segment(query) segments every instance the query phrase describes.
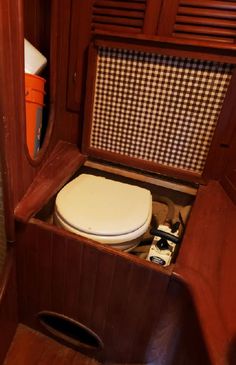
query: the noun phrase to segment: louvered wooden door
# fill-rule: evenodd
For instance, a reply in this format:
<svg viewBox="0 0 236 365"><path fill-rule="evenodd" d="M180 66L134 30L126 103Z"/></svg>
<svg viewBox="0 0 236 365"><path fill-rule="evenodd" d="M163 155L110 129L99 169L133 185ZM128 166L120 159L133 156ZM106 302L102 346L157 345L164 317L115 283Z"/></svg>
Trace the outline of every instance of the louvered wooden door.
<svg viewBox="0 0 236 365"><path fill-rule="evenodd" d="M166 0L163 2L163 6L157 33L160 35L181 38L230 43L235 43L236 37L236 1L204 0Z"/></svg>
<svg viewBox="0 0 236 365"><path fill-rule="evenodd" d="M157 30L158 22L159 17L163 2L163 0L129 0L131 1L123 0L95 0L93 5L92 14L92 31L109 31L113 33L126 34L155 34Z"/></svg>
<svg viewBox="0 0 236 365"><path fill-rule="evenodd" d="M70 60L68 78L68 98L67 103L68 107L74 111L78 111L83 102L82 93L85 84L85 80L87 69L87 52L89 44L94 34L105 35L110 35L116 37L130 39L130 44L135 39L151 40L155 42L163 41L168 43L182 41L182 45L186 44L196 46L201 45L204 41L212 47L218 48L223 47L226 49L234 44L236 39L236 1L212 0L93 0L72 0L71 38L70 41Z"/></svg>
<svg viewBox="0 0 236 365"><path fill-rule="evenodd" d="M68 78L68 97L67 104L70 109L74 111L78 111L83 100L82 95L82 90L85 84L85 71L87 67L87 50L93 34L111 34L115 36L124 37L149 34L154 35L157 33L159 18L164 0L76 0L72 0L71 38L70 39L70 60Z"/></svg>
<svg viewBox="0 0 236 365"><path fill-rule="evenodd" d="M127 2L126 1L118 0L113 1L107 0L95 0L92 11L92 30L108 30L113 32L126 33L140 33L143 29L145 13L146 5L146 0L135 0Z"/></svg>

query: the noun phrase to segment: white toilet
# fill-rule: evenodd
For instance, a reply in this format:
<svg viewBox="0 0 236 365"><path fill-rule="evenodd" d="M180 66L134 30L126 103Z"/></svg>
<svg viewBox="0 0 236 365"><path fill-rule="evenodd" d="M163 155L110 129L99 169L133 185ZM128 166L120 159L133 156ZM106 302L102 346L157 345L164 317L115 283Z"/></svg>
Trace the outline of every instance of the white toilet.
<svg viewBox="0 0 236 365"><path fill-rule="evenodd" d="M108 245L121 250L130 250L138 244L143 235L147 231L151 220L152 212L152 197L149 190L128 184L118 182L102 177L86 174L82 174L67 184L58 194L56 198L54 217L56 224L67 230L96 241L103 244Z"/></svg>

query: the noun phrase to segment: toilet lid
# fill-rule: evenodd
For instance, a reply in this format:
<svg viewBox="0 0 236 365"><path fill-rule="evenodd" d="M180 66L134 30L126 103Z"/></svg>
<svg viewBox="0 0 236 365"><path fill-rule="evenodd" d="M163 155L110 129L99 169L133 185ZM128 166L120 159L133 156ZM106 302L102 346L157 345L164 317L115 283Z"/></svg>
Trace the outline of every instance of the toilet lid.
<svg viewBox="0 0 236 365"><path fill-rule="evenodd" d="M145 224L150 214L152 207L152 199L150 191L146 189L131 185L114 181L106 178L83 174L78 177L67 184L58 194L56 200L56 214L69 225L78 230L89 234L108 236L120 235L129 233L138 229Z"/></svg>

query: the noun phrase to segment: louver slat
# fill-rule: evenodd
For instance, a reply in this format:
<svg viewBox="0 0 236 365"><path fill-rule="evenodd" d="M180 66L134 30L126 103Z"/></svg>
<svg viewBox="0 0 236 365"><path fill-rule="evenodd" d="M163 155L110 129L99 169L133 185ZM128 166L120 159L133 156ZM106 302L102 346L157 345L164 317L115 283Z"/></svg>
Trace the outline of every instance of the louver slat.
<svg viewBox="0 0 236 365"><path fill-rule="evenodd" d="M176 23L179 24L188 24L197 25L210 26L215 27L216 25L216 20L212 18L194 17L181 16L177 16L176 19ZM222 28L235 29L236 29L236 26L235 21L226 20L224 19L217 19L217 26Z"/></svg>
<svg viewBox="0 0 236 365"><path fill-rule="evenodd" d="M232 19L236 20L236 13L235 11L221 10L217 8L218 9L209 9L202 7L184 6L180 6L178 10L178 14L185 15L192 17L199 16L204 18L205 17L210 17L213 19Z"/></svg>
<svg viewBox="0 0 236 365"><path fill-rule="evenodd" d="M135 0L127 2L118 0L96 0L94 2L92 16L92 30L96 32L98 30L104 30L116 33L116 32L131 33L141 33L143 28L146 4L146 0Z"/></svg>
<svg viewBox="0 0 236 365"><path fill-rule="evenodd" d="M181 5L190 5L198 7L213 8L223 9L228 10L234 10L235 8L235 1L233 0L229 1L209 0L182 0L180 1Z"/></svg>
<svg viewBox="0 0 236 365"><path fill-rule="evenodd" d="M173 36L178 37L211 40L222 42L234 43L236 38L236 2L232 1L220 1L210 0L206 1L202 0L197 1L195 0L180 0L173 31Z"/></svg>

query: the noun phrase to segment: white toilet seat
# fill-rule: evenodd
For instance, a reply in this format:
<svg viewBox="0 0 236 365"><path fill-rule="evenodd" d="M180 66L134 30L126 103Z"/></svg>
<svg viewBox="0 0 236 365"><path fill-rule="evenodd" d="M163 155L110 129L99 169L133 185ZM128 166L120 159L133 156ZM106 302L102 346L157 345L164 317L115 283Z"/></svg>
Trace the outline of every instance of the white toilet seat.
<svg viewBox="0 0 236 365"><path fill-rule="evenodd" d="M124 250L137 244L137 239L141 237L147 230L151 220L152 212L152 200L151 193L146 189L131 185L122 183L92 175L83 174L69 183L57 194L55 209L55 223L67 230L80 235L94 240L103 244L111 245L117 248Z"/></svg>

